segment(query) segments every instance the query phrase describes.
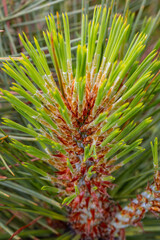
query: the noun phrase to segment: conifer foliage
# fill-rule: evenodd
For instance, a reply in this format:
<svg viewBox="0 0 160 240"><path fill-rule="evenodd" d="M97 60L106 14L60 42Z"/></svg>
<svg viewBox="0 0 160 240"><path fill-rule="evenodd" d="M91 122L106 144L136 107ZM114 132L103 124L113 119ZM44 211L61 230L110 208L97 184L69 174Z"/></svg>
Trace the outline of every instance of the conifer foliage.
<svg viewBox="0 0 160 240"><path fill-rule="evenodd" d="M5 99L11 103L20 114L30 122L28 128L8 119L4 119L5 124L35 137L41 147L37 148L13 139L11 146L41 159L55 168L53 175L49 175L31 164L26 165L34 171L38 171L52 180L53 186L57 189L62 200L62 204L68 206L69 219L73 229L81 235L81 239L114 239L118 235L120 240L125 238L125 227L138 224L148 211L160 212L160 176L158 171L157 138L152 146L155 169L154 182L148 186L146 190L122 209L117 202L112 199L110 194L115 186L114 181L119 170L145 150L140 146L143 141L136 136L149 127L152 121L151 115L152 109L149 104L154 97L156 92L157 83L159 79L158 70L160 63L157 58L156 50L151 51L143 60L140 59L144 50L149 34L149 27L144 27L142 32L135 34L131 40L132 30L133 14L128 12L124 17L117 14L113 15L111 9L95 7L92 21L88 21L87 15L82 15L82 22L81 41L77 47L75 72L72 63L69 23L67 14L62 14L63 28L58 15L56 24L52 15L46 18L48 29L43 35L57 74L58 82L53 78L44 53L35 37L34 40L34 47L24 34L20 38L30 58L22 54L23 60L16 61L11 59L12 63L8 62L4 63L3 70L17 81L11 89L27 100L29 104L25 103L8 91L1 90Z"/></svg>

